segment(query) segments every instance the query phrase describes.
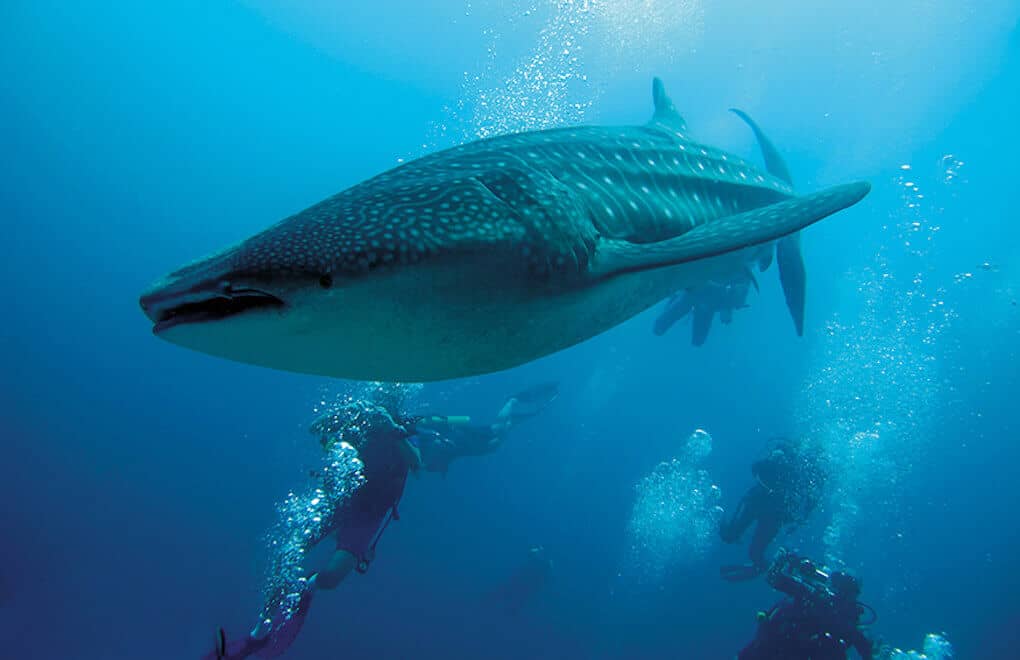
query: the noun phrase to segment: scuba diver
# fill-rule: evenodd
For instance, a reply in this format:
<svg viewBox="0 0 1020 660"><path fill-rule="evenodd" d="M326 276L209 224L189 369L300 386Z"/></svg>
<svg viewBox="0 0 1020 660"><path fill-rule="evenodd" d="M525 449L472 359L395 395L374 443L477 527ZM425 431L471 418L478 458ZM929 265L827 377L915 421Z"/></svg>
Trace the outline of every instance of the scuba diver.
<svg viewBox="0 0 1020 660"><path fill-rule="evenodd" d="M489 594L488 600L508 614L515 615L535 600L551 579L553 570L553 563L542 545L530 548L523 564L502 583Z"/></svg>
<svg viewBox="0 0 1020 660"><path fill-rule="evenodd" d="M482 456L496 451L502 444L508 431L522 421L537 415L558 396L558 383L545 383L533 387L511 396L502 407L493 423L484 425L474 424L469 416L418 416L413 419L415 433L414 444L420 453L422 465L426 471L446 474L451 463L458 458L472 456Z"/></svg>
<svg viewBox="0 0 1020 660"><path fill-rule="evenodd" d="M758 614L759 625L756 636L737 656L738 660L845 660L850 649L854 649L863 660L873 660L874 644L859 627L873 624L877 618L872 608L857 601L861 588L859 580L844 572L829 573L818 568L809 560L790 553L782 552L767 573L767 580L772 587L788 596L769 610ZM869 622L861 622L861 616L870 612Z"/></svg>
<svg viewBox="0 0 1020 660"><path fill-rule="evenodd" d="M338 410L318 418L310 427L311 432L319 436L324 449L329 452L340 442L356 450L360 466L360 477L352 492L344 490L332 513L332 518L316 533L301 539L294 551L299 557L335 532L336 549L323 569L300 580L296 593L282 593L274 589L258 622L252 631L241 639L228 641L222 628L218 630L213 650L203 660L240 659L255 655L274 657L283 653L295 639L303 623L315 591L335 589L352 571L365 572L374 556L376 544L390 521L398 518L397 506L403 493L409 471L420 465L420 456L410 440L413 433L408 427L410 420L402 418L394 405L365 399L348 402ZM331 492L324 483L314 491L320 493ZM330 475L314 474L324 482ZM318 497L309 502L319 504ZM287 542L277 539L272 544Z"/></svg>
<svg viewBox="0 0 1020 660"><path fill-rule="evenodd" d="M758 284L752 272L745 268L727 280L721 282L710 281L703 285L679 291L670 297L663 312L656 319L653 330L656 335L661 336L674 324L692 311L692 345L701 346L705 343L715 314L718 313L721 322L725 325L731 324L734 310L747 308L746 300L752 285L758 291Z"/></svg>
<svg viewBox="0 0 1020 660"><path fill-rule="evenodd" d="M750 564L723 566L720 575L728 581L740 581L752 579L765 570L765 550L786 525L797 526L805 521L818 503L825 480L819 452L805 442L796 442L778 438L766 457L753 463L750 469L756 482L745 494L731 517L720 524L719 534L724 543L738 543L745 531L754 523L755 529L748 548Z"/></svg>
<svg viewBox="0 0 1020 660"><path fill-rule="evenodd" d="M401 413L402 400L381 389L372 398L354 400L317 418L310 426L310 432L317 437L326 453L355 449L361 476L352 488L342 489L329 519L316 534L302 536L292 554L299 558L334 532L337 547L323 569L297 580L298 585L272 590L256 628L241 639L228 641L222 628L218 630L213 649L202 660L242 659L254 654L271 658L283 653L297 636L316 590L334 590L353 570L364 575L374 558L377 544L391 521L399 520L398 507L409 473L423 469L444 472L451 461L460 456L481 455L496 450L506 433L516 422L538 414L557 394L556 384L539 386L510 397L493 424L484 428L471 426L469 417L408 416ZM324 481L333 477L326 468L325 473L313 472L313 476L323 480L308 503L317 506L324 493L333 492Z"/></svg>

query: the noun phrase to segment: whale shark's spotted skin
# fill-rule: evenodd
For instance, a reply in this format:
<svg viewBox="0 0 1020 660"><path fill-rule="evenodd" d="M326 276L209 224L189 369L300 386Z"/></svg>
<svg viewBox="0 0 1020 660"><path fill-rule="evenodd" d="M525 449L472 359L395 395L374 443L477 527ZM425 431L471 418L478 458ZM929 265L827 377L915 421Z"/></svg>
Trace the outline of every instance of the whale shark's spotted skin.
<svg viewBox="0 0 1020 660"><path fill-rule="evenodd" d="M598 236L645 244L676 236L713 219L774 203L792 195L790 186L740 159L686 139L683 134L654 127L598 128L559 129L498 137L442 151L383 173L313 206L242 244L236 261L252 271L301 268L320 273L357 275L388 264L411 264L436 255L512 245L533 270L540 272L585 266L591 258Z"/></svg>
<svg viewBox="0 0 1020 660"><path fill-rule="evenodd" d="M179 344L232 359L289 370L361 379L422 381L485 373L519 364L585 340L648 307L678 288L695 286L743 267L769 244L862 199L869 186L856 183L797 198L777 155L755 125L771 174L729 154L693 141L658 80L652 87L656 113L645 126L565 128L500 136L441 151L387 171L317 204L220 253L170 274L140 300L158 335ZM790 300L803 301L802 263L797 242L788 238L789 248L777 252Z"/></svg>

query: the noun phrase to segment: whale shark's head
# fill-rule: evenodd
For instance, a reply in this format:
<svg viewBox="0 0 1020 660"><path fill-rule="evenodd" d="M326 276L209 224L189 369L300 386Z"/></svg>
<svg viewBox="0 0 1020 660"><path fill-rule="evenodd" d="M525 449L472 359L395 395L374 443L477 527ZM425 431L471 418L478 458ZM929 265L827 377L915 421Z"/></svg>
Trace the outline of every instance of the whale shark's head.
<svg viewBox="0 0 1020 660"><path fill-rule="evenodd" d="M428 287L451 288L453 271L417 265L378 267L364 273L332 272L299 259L286 263L263 263L242 245L173 272L149 288L139 300L156 336L177 345L235 361L291 371L367 379L374 373L407 378L413 360L429 354L424 348L413 354L403 353L426 335L442 315L435 311ZM393 361L392 369L384 364Z"/></svg>
<svg viewBox="0 0 1020 660"><path fill-rule="evenodd" d="M293 333L307 310L320 306L338 283L331 273L306 262L258 259L247 246L241 244L172 272L151 286L140 298L140 305L151 321L154 334L173 343L204 352L250 362L255 355L266 355L267 346L281 346L286 334Z"/></svg>
<svg viewBox="0 0 1020 660"><path fill-rule="evenodd" d="M287 306L287 301L296 293L309 289L316 278L315 273L269 268L254 268L240 260L237 248L232 248L206 259L192 263L169 274L154 284L138 300L143 310L153 323L153 334L164 335L178 328L187 328L213 324L217 321L268 314L279 315ZM331 278L324 275L318 277L322 287L332 285Z"/></svg>
<svg viewBox="0 0 1020 660"><path fill-rule="evenodd" d="M499 252L479 248L500 244L506 228L490 218L469 217L476 190L454 185L443 191L461 204L436 203L435 211L401 203L401 197L341 194L281 222L232 247L174 271L151 286L139 299L156 336L177 345L237 361L292 371L370 379L428 379L436 365L414 364L436 359L455 366L462 357L428 349L438 343L457 351L465 343L459 310L478 310L492 289L502 286Z"/></svg>
<svg viewBox="0 0 1020 660"><path fill-rule="evenodd" d="M227 320L233 323L267 317L280 318L359 279L402 265L414 265L455 245L450 229L472 220L454 208L443 211L458 222L444 216L429 223L421 204L415 204L421 185L407 185L396 191L382 175L374 185L362 184L293 215L238 244L172 272L143 294L139 303L154 323L154 333L172 340L171 335ZM459 187L451 186L455 196Z"/></svg>

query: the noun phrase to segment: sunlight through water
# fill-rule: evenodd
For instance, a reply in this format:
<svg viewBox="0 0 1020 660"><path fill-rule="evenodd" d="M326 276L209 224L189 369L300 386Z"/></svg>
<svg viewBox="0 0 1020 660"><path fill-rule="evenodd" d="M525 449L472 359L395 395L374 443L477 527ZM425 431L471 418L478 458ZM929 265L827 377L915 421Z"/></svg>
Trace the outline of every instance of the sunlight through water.
<svg viewBox="0 0 1020 660"><path fill-rule="evenodd" d="M433 126L431 142L422 146L429 150L453 140L457 143L509 133L589 123L603 84L618 70L645 70L647 56L653 52L658 61L673 61L678 53L694 49L703 31L703 12L701 0L538 0L515 5L503 24L482 27L489 41L484 60L477 71L465 71L460 98L445 110L446 119ZM505 42L519 29L537 34L530 48L522 53L504 53ZM591 77L588 72L596 67L601 77ZM593 67L591 61L598 56L600 66ZM608 69L600 63L605 60L613 63Z"/></svg>

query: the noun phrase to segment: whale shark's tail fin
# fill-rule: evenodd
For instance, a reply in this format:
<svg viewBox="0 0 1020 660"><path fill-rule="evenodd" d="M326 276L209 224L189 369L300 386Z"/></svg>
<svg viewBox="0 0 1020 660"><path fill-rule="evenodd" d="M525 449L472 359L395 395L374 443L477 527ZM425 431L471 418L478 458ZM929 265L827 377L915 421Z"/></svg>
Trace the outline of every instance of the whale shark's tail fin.
<svg viewBox="0 0 1020 660"><path fill-rule="evenodd" d="M731 111L744 121L752 129L760 148L767 171L772 175L793 186L793 182L787 166L784 160L769 138L763 132L754 120L741 110L732 107Z"/></svg>
<svg viewBox="0 0 1020 660"><path fill-rule="evenodd" d="M800 236L798 232L784 238L777 242L777 261L779 269L780 280L788 309L791 315L798 336L803 336L806 294L806 271L800 245Z"/></svg>
<svg viewBox="0 0 1020 660"><path fill-rule="evenodd" d="M799 233L795 233L778 241L776 250L781 283L788 308L793 319L798 336L803 336L804 314L806 295L806 271L801 250ZM774 145L752 118L738 108L730 110L748 124L757 139L767 171L774 176L793 186L792 177L784 160Z"/></svg>

